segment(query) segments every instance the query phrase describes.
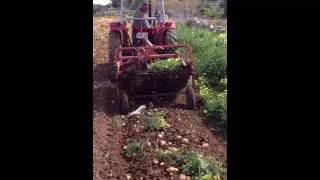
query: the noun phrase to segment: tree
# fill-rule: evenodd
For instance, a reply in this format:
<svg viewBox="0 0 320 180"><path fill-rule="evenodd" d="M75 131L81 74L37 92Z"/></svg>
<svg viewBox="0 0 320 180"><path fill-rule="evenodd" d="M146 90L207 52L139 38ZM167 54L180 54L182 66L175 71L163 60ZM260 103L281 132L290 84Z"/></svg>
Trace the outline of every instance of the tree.
<svg viewBox="0 0 320 180"><path fill-rule="evenodd" d="M104 6L106 7L104 8L108 9L112 7L112 4L110 3Z"/></svg>
<svg viewBox="0 0 320 180"><path fill-rule="evenodd" d="M102 11L102 6L100 5L95 5L94 3L93 8L93 14L95 14L101 11Z"/></svg>
<svg viewBox="0 0 320 180"><path fill-rule="evenodd" d="M220 7L222 7L224 10L223 16L226 17L227 17L227 0L223 0Z"/></svg>
<svg viewBox="0 0 320 180"><path fill-rule="evenodd" d="M227 17L227 0L224 0L224 16Z"/></svg>
<svg viewBox="0 0 320 180"><path fill-rule="evenodd" d="M140 8L138 6L143 2L147 2L143 0L134 0L132 3L131 7L130 5L131 9L135 9Z"/></svg>
<svg viewBox="0 0 320 180"><path fill-rule="evenodd" d="M121 6L121 0L111 0L112 4L113 9L114 8L117 8Z"/></svg>
<svg viewBox="0 0 320 180"><path fill-rule="evenodd" d="M139 4L144 1L142 0L128 0L124 1L124 4L125 8L132 9L137 9ZM112 7L117 8L121 7L121 0L111 0L112 4Z"/></svg>

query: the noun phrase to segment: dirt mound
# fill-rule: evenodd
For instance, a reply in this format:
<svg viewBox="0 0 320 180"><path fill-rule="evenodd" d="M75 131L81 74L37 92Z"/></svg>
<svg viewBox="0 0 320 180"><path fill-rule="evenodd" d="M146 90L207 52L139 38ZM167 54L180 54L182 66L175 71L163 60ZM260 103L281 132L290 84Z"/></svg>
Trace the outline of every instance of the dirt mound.
<svg viewBox="0 0 320 180"><path fill-rule="evenodd" d="M108 44L107 42L109 26L108 24L112 19L101 17L93 18L93 65L94 69L93 80L93 109L94 113L93 124L93 178L96 180L117 179L117 175L121 179L123 179L123 174L127 172L127 163L119 153L121 149L123 136L121 123L115 118L105 114L106 104L106 89L108 86L107 71L108 67L106 66L108 53L107 50Z"/></svg>
<svg viewBox="0 0 320 180"><path fill-rule="evenodd" d="M123 146L127 145L132 140L151 143L151 146L146 150L147 154L146 156L132 159L128 161L129 169L128 173L130 173L132 178L157 179L165 177L170 177L169 173L165 170L171 166L166 163L162 166L153 163L153 160L158 158L155 154L157 148L167 149L171 147L185 151L195 152L205 156L212 156L222 163L226 166L226 141L221 138L212 135L212 132L202 123L203 119L198 114L193 111L182 109L184 108L161 108L156 111L163 111L166 120L169 125L170 126L163 129L163 136L160 140L158 136L160 132L150 132L144 129L146 122L142 116L138 119L135 120L131 119L127 120L125 127L126 134L122 142L127 142ZM163 147L159 144L161 139L170 145ZM182 138L186 138L188 143L183 143L182 139L177 139L178 135ZM172 179L178 179L178 174L174 174ZM209 146L203 147L204 142Z"/></svg>

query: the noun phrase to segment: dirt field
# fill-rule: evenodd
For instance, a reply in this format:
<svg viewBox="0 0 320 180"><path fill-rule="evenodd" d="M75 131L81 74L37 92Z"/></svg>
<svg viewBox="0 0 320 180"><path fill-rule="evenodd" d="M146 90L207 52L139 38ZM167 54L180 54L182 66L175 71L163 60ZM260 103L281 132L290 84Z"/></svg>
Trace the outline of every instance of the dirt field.
<svg viewBox="0 0 320 180"><path fill-rule="evenodd" d="M108 44L107 42L110 19L102 17L93 17L93 59L94 67L93 84L93 105L94 117L93 122L94 126L93 143L93 180L120 179L125 179L125 175L130 175L132 179L178 179L179 173L170 176L165 170L168 166L167 165L161 166L152 162L155 157L154 150L159 145L158 133L146 132L142 130L143 120L137 119L128 119L127 116L113 116L106 114L106 98L107 94L106 90L109 83L107 77L107 66ZM213 132L206 125L202 116L196 111L186 110L183 104L184 99L179 97L177 101L169 104L167 103L161 104L157 107L146 106L148 111L156 110L164 112L167 121L170 127L164 128L165 140L172 143L172 147L188 149L204 155L211 155L221 162L226 166L226 140ZM148 148L149 155L145 158L138 158L126 159L121 154L123 148L130 139L142 140L152 143ZM183 145L174 138L179 135L189 140L188 145ZM201 145L204 142L210 143L208 148L202 148ZM149 101L143 104L149 105Z"/></svg>

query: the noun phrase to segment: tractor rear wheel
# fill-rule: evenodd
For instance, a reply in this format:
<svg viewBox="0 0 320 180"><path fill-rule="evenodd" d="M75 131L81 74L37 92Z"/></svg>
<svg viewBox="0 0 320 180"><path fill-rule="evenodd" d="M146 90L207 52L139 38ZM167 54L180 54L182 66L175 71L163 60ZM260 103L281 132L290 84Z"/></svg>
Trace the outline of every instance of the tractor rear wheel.
<svg viewBox="0 0 320 180"><path fill-rule="evenodd" d="M116 49L121 47L121 34L119 32L115 31L111 31L109 34L108 45L108 49L109 59L108 63L110 68L108 72L109 72L109 77L112 79L110 80L114 80L115 76L115 62L114 64L115 56L115 51Z"/></svg>
<svg viewBox="0 0 320 180"><path fill-rule="evenodd" d="M120 107L121 111L121 114L127 114L129 111L129 106L128 95L126 91L122 89L120 91L120 97L121 103Z"/></svg>
<svg viewBox="0 0 320 180"><path fill-rule="evenodd" d="M109 87L108 85L106 92L107 92L106 96L107 102L106 106L107 108L107 112L112 114L116 114L119 113L121 103L120 100L121 99L119 86L118 85L117 83L112 83Z"/></svg>
<svg viewBox="0 0 320 180"><path fill-rule="evenodd" d="M179 44L177 42L177 37L175 31L173 29L169 29L165 31L164 38L164 44L167 45L175 45ZM170 54L175 53L176 48L166 48L165 51L166 54Z"/></svg>
<svg viewBox="0 0 320 180"><path fill-rule="evenodd" d="M189 109L193 109L196 103L195 94L194 90L191 85L187 85L186 90L186 94L187 106Z"/></svg>

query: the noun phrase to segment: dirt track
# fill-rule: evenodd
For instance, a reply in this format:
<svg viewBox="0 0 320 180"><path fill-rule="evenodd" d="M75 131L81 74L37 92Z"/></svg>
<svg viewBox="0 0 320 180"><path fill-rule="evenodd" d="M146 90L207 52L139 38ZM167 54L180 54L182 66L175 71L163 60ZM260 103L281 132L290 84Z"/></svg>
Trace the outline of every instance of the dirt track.
<svg viewBox="0 0 320 180"><path fill-rule="evenodd" d="M120 179L124 179L126 174L130 174L133 179L139 178L148 179L169 179L169 175L165 171L166 166L162 167L151 164L152 155L148 158L131 161L125 160L121 154L123 145L126 145L127 140L132 138L144 140L147 140L153 144L150 151L152 152L156 146L157 139L154 133L145 133L132 127L140 127L142 122L130 120L125 116L112 116L105 113L106 105L106 88L108 84L106 63L107 61L107 51L108 47L107 39L109 27L108 24L111 19L100 17L93 17L93 47L94 45L93 54L94 71L93 80L93 105L94 116L93 123L94 127L93 142L93 180ZM166 129L164 133L168 135L167 140L172 142L173 146L180 148L181 144L170 138L179 134L189 139L190 143L184 148L195 151L201 154L214 156L226 166L226 140L210 131L208 127L203 122L203 117L196 111L186 110L182 104L184 100L183 98L178 98L178 101L170 104L165 104L161 107L155 107L162 109L166 114L166 118L171 127ZM209 148L205 149L198 146L202 142L209 142ZM177 179L176 174L172 178Z"/></svg>

